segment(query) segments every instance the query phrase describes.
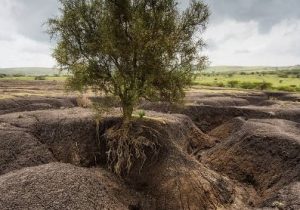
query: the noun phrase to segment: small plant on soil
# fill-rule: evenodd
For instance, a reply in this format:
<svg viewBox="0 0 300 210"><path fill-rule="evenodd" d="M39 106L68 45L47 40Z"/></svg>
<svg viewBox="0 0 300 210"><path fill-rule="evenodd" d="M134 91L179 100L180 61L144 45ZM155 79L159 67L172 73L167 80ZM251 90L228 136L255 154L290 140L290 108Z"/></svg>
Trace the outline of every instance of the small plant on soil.
<svg viewBox="0 0 300 210"><path fill-rule="evenodd" d="M144 110L140 110L139 112L138 110L138 115L140 119L144 118L145 114L145 111Z"/></svg>

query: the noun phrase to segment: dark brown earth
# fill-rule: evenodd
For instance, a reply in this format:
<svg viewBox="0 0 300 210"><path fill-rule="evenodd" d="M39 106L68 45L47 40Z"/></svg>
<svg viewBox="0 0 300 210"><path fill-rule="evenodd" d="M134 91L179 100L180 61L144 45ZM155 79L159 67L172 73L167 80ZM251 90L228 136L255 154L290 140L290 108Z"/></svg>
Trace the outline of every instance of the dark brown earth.
<svg viewBox="0 0 300 210"><path fill-rule="evenodd" d="M45 97L41 96L15 97L0 100L0 209L144 209L193 209L300 209L300 106L298 94L281 93L245 92L221 90L206 91L194 90L187 93L186 106L144 102L139 107L146 110L146 116L142 119L136 119L132 126L133 130L154 140L158 146L156 156L148 157L141 170L139 160L135 161L133 169L128 176L121 178L108 171L105 136L120 121L118 108L114 109L98 124L95 120L93 110L78 108L78 101L72 96L67 97L59 96Z"/></svg>
<svg viewBox="0 0 300 210"><path fill-rule="evenodd" d="M141 194L131 190L123 184L112 174L99 168L90 168L92 169L77 167L69 164L55 163L51 163L33 167L25 168L8 174L2 175L0 179L0 209L13 209L17 210L30 209L91 209L133 209L139 206L139 201L143 199Z"/></svg>

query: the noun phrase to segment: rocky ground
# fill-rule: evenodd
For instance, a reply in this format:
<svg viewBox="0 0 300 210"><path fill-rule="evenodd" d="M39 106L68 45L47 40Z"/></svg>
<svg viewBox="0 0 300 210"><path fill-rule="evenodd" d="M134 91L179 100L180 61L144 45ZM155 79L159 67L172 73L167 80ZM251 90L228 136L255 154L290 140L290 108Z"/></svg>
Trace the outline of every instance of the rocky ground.
<svg viewBox="0 0 300 210"><path fill-rule="evenodd" d="M144 135L151 135L158 145L156 157L146 160L142 168L133 166L133 171L126 177L121 178L108 171L106 160L107 148L103 140L108 131L119 122L119 109L115 108L97 124L92 109L82 108L74 96L33 96L11 97L0 100L0 209L127 209L131 210L144 209L259 209L300 209L300 96L296 94L267 92L254 92L218 89L210 90L193 89L187 92L185 105L173 105L162 103L141 102L139 109L147 110L145 117L134 122L133 127Z"/></svg>

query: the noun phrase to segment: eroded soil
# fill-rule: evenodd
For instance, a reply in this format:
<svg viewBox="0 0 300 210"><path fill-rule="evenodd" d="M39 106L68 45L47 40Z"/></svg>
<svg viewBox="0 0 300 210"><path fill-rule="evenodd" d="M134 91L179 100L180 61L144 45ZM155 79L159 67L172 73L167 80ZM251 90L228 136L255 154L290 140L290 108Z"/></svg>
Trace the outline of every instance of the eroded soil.
<svg viewBox="0 0 300 210"><path fill-rule="evenodd" d="M155 158L146 160L141 169L139 161L127 177L120 178L109 171L106 162L107 149L103 140L110 129L120 121L120 108L113 108L98 124L91 109L78 107L78 102L74 95L65 96L61 88L54 83L28 83L20 85L9 83L0 85L1 91L6 93L30 87L38 92L46 87L56 94L44 96L35 94L21 97L16 95L0 100L0 209L150 209L287 209L300 209L300 96L296 94L243 91L218 89L208 90L188 90L184 105L173 105L162 103L141 102L139 109L147 110L144 119L137 119L132 125L135 130L154 139L159 146Z"/></svg>

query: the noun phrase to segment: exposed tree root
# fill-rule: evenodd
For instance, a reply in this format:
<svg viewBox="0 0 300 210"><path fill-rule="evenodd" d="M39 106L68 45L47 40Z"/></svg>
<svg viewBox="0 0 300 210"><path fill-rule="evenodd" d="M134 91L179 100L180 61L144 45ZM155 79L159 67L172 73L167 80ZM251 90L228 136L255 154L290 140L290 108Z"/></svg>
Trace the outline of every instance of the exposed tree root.
<svg viewBox="0 0 300 210"><path fill-rule="evenodd" d="M129 174L133 166L138 167L140 171L149 157L152 160L158 155L159 149L158 139L160 135L158 131L152 128L137 127L136 125L132 124L125 126L121 124L118 124L107 130L102 139L105 139L105 144L107 148L106 155L107 153L107 163L109 168L114 172L120 176L123 176Z"/></svg>
<svg viewBox="0 0 300 210"><path fill-rule="evenodd" d="M152 197L152 209L189 209L193 210L204 209L223 209L230 208L235 209L246 208L243 203L243 196L237 196L235 192L240 191L230 180L208 169L187 153L186 149L187 141L191 141L191 134L198 138L192 128L187 128L185 132L179 129L183 126L190 127L184 116L175 116L167 121L143 119L135 121L129 126L128 130L124 129L116 118L103 122L103 127L106 127L102 137L105 137L105 143L102 139L102 144L106 143L107 161L113 171L118 174L123 176L128 184ZM170 131L168 126L175 126L177 132ZM155 160L151 159L155 156Z"/></svg>

